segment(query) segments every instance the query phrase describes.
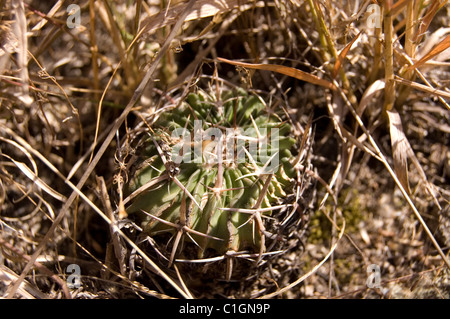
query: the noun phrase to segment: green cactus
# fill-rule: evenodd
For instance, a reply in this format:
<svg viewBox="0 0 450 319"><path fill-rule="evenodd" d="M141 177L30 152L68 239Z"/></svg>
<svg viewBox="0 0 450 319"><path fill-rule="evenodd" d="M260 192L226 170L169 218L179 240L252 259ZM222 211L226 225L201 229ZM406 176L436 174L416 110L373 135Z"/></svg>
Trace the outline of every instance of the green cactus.
<svg viewBox="0 0 450 319"><path fill-rule="evenodd" d="M251 95L240 89L224 91L219 99L202 91L196 94L190 93L181 106L165 112L155 121L141 142L144 146L136 152L134 168L124 189L124 196L133 195L133 199L127 210L127 214L138 214L145 232L152 236L169 232L173 234L173 247L170 259L171 264L183 242L193 243L197 248L197 258L212 256L208 252L218 255L245 250L261 254L265 251L265 229L266 217L270 217L277 208L282 206L287 196L294 193L296 172L291 163L293 159L291 151L296 141L293 137L290 124L281 116L267 107L259 96Z"/></svg>

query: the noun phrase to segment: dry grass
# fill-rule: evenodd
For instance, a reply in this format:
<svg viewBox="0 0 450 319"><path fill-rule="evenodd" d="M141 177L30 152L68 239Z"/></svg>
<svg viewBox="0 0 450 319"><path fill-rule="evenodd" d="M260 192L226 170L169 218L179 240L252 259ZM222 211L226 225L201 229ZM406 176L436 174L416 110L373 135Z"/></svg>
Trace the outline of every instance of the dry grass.
<svg viewBox="0 0 450 319"><path fill-rule="evenodd" d="M11 298L227 298L449 298L450 197L449 50L450 5L445 1L384 1L382 6L372 6L374 1L244 1L195 0L187 1L126 1L80 0L80 25L70 29L67 22L77 22L64 1L0 0L0 255L0 296ZM268 95L273 103L283 104L292 120L306 126L311 118L314 137L312 160L315 170L308 172L317 182L317 197L302 247L293 247L282 259L271 259L270 271L231 282L220 280L205 283L189 276L190 268L176 262L169 268L154 250L160 243L138 240L139 227L126 212L122 192L125 156L135 150L118 150L124 139L132 139L129 133L151 114L164 111L164 105L176 103L196 87L206 87L218 79ZM380 268L380 286L369 288L367 267L374 264ZM81 268L81 287L67 287L73 278L67 267L73 263Z"/></svg>

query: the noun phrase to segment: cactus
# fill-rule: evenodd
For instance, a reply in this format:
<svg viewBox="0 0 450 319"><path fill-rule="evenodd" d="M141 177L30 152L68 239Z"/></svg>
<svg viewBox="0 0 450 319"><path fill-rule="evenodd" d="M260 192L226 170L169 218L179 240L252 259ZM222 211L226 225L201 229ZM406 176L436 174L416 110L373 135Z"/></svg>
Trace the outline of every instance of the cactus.
<svg viewBox="0 0 450 319"><path fill-rule="evenodd" d="M283 114L270 109L260 97L240 89L231 89L223 92L218 98L203 91L189 94L184 102L178 107L162 113L148 129L136 151L133 166L128 175L128 181L124 188L124 195L133 197L126 213L139 216L145 233L155 238L160 234L169 233L173 236L171 252L169 258L169 266L181 252L180 247L188 243L195 244L196 256L186 256L191 259L225 255L236 252L251 252L259 256L258 261L266 250L267 222L274 219L274 212L287 208L286 199L294 197L297 173L292 163L295 159L291 152L296 143L291 126Z"/></svg>

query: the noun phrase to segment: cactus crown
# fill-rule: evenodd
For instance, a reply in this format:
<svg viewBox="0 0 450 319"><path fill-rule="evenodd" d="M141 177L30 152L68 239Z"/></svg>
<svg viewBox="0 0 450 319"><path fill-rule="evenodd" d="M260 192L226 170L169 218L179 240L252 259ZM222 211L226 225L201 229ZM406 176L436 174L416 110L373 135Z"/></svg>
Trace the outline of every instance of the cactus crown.
<svg viewBox="0 0 450 319"><path fill-rule="evenodd" d="M180 107L164 113L156 120L142 141L143 148L136 153L135 168L125 188L125 195L137 193L127 210L128 214L135 213L140 216L145 232L152 236L169 232L174 235L171 262L184 241L196 244L198 258L218 254L245 251L261 254L265 251L265 224L273 212L284 204L286 197L294 192L294 169L289 161L292 157L291 150L296 141L292 136L290 123L282 120L283 116L268 108L259 96L250 94L240 89L224 91L219 99L202 91L189 94Z"/></svg>

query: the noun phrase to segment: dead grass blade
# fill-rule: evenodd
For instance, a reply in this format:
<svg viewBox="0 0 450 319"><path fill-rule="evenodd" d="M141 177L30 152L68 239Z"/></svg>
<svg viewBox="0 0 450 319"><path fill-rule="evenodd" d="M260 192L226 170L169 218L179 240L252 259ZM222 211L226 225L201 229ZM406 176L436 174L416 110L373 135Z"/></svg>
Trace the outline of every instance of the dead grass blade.
<svg viewBox="0 0 450 319"><path fill-rule="evenodd" d="M41 189L56 199L62 202L66 200L66 197L54 190L38 177L38 171L36 163L31 155L24 147L13 141L0 136L0 141L3 141L12 145L21 151L29 160L32 166L33 170L30 169L25 163L14 160L13 158L5 154L0 154L13 162L22 172L26 176Z"/></svg>
<svg viewBox="0 0 450 319"><path fill-rule="evenodd" d="M263 70L275 72L283 74L312 84L319 85L332 90L336 90L336 86L332 83L326 80L320 78L316 76L302 71L294 68L280 65L270 64L256 64L248 63L233 61L227 59L221 58L217 58L219 61L242 67L246 68Z"/></svg>
<svg viewBox="0 0 450 319"><path fill-rule="evenodd" d="M408 194L410 195L411 193L408 180L408 171L407 154L408 148L407 143L407 139L403 131L400 115L398 113L395 109L387 112L389 122L391 141L392 152L393 156L394 170L399 180Z"/></svg>
<svg viewBox="0 0 450 319"><path fill-rule="evenodd" d="M380 79L372 83L365 91L360 101L358 106L357 113L361 117L364 112L364 111L369 104L371 100L375 97L376 94L380 92L385 88L385 81Z"/></svg>
<svg viewBox="0 0 450 319"><path fill-rule="evenodd" d="M413 65L409 66L407 70L415 69L419 67L437 55L441 53L445 50L449 48L450 48L450 34L445 38L426 54L418 61L413 64Z"/></svg>
<svg viewBox="0 0 450 319"><path fill-rule="evenodd" d="M16 161L16 160L5 154L1 155L6 157L10 160L21 170L23 174L31 180L34 184L54 198L62 202L63 202L67 199L63 195L54 190L50 187L31 170L25 163Z"/></svg>
<svg viewBox="0 0 450 319"><path fill-rule="evenodd" d="M54 4L54 5L46 15L47 17L52 18L58 11L63 4L64 2L64 0L58 0L56 4ZM38 31L42 29L47 23L50 20L46 19L42 19L30 30L34 31Z"/></svg>
<svg viewBox="0 0 450 319"><path fill-rule="evenodd" d="M21 296L21 299L49 299L50 297L40 291L26 280L24 280L19 288L17 293ZM13 271L9 268L4 265L0 265L0 280L3 285L11 285L19 276Z"/></svg>
<svg viewBox="0 0 450 319"><path fill-rule="evenodd" d="M419 27L416 34L414 38L414 42L416 43L420 43L425 33L428 29L429 26L433 20L436 14L447 2L447 0L433 0L427 9L426 13L421 20Z"/></svg>
<svg viewBox="0 0 450 319"><path fill-rule="evenodd" d="M352 46L359 37L361 34L361 32L359 32L350 43L345 46L345 47L340 53L337 59L332 72L332 78L335 79L342 66L344 60Z"/></svg>
<svg viewBox="0 0 450 319"><path fill-rule="evenodd" d="M448 96L448 92L446 91L439 90L435 89L428 79L423 75L420 69L415 69L415 72L418 76L425 84L426 85L419 84L415 82L409 81L398 76L394 76L394 81L399 81L403 83L404 84L412 86L417 89L421 90L425 92L429 92L436 95L441 103L449 110L450 110L450 105L444 100L443 96ZM405 59L408 61L409 65L413 65L413 63L409 57L405 55Z"/></svg>
<svg viewBox="0 0 450 319"><path fill-rule="evenodd" d="M389 120L394 166L394 170L403 186L408 193L411 194L408 179L408 159L410 159L417 171L428 192L432 197L437 207L441 208L439 202L436 197L436 191L433 185L428 181L427 177L408 140L403 131L400 116L396 110L387 112Z"/></svg>
<svg viewBox="0 0 450 319"><path fill-rule="evenodd" d="M15 15L14 32L18 40L18 48L17 63L20 70L20 75L23 85L20 87L22 92L20 96L18 97L21 102L28 106L34 101L29 94L29 86L28 61L27 54L28 50L27 33L27 23L25 14L23 0L18 1L13 1L12 5L15 11Z"/></svg>
<svg viewBox="0 0 450 319"><path fill-rule="evenodd" d="M413 42L414 32L416 27L415 23L414 12L414 1L408 1L407 5L406 14L406 19L405 40L405 50L406 54L410 57L414 57L415 53L416 44ZM410 78L410 75L408 75L408 78Z"/></svg>
<svg viewBox="0 0 450 319"><path fill-rule="evenodd" d="M95 32L96 28L95 23L95 14L94 1L90 0L89 3L90 25L89 30L89 35L91 54L91 62L93 77L93 84L95 92L94 96L97 101L98 98L98 91L100 88L99 76L98 53L98 49L96 37ZM127 71L127 69L124 70Z"/></svg>
<svg viewBox="0 0 450 319"><path fill-rule="evenodd" d="M125 42L123 38L122 32L113 13L112 7L115 2L101 1L96 1L94 5L92 0L89 1L92 2L92 10L95 10L91 15L93 20L96 12L111 37L111 38L118 52L119 52L120 62L123 66L123 70L125 74L125 87L131 90L135 87L135 83L140 80L139 70L134 62L133 56L128 54ZM95 41L95 35L91 33L91 42ZM97 49L95 47L91 49L94 56ZM95 43L92 44L94 47Z"/></svg>
<svg viewBox="0 0 450 319"><path fill-rule="evenodd" d="M441 90L425 85L412 81L407 80L402 78L398 76L397 75L394 79L395 81L409 86L415 89L422 91L426 93L445 98L450 98L450 92L445 91Z"/></svg>
<svg viewBox="0 0 450 319"><path fill-rule="evenodd" d="M309 0L308 2L310 6L312 15L317 27L317 31L319 32L320 40L322 45L325 50L322 50L323 57L326 61L330 61L333 57L337 62L338 58L337 50L335 46L335 42L325 20L324 15L322 8L325 4L321 1L315 0ZM339 72L342 80L342 85L344 89L348 91L352 101L355 101L354 95L352 92L347 76L345 72ZM331 73L331 67L330 70Z"/></svg>
<svg viewBox="0 0 450 319"><path fill-rule="evenodd" d="M182 287L185 291L186 293L190 298L190 299L194 299L194 298L190 292L184 281L180 272L179 271L177 266L175 264L174 266L177 276L178 277Z"/></svg>
<svg viewBox="0 0 450 319"><path fill-rule="evenodd" d="M121 275L126 275L126 254L127 250L124 242L121 238L112 225L117 225L117 221L114 215L106 184L103 177L96 176L97 185L99 196L107 215L111 221L110 228L110 234L115 256L118 261L119 266Z"/></svg>
<svg viewBox="0 0 450 319"><path fill-rule="evenodd" d="M394 39L393 38L394 33L393 26L393 17L389 13L392 7L392 0L388 0L383 2L385 15L384 18L384 48L385 70L385 95L384 110L388 111L392 109L394 105L395 99L395 82L393 81L394 77L393 46Z"/></svg>
<svg viewBox="0 0 450 319"><path fill-rule="evenodd" d="M37 261L33 261L35 267L41 272L52 279L56 283L61 286L64 294L67 299L72 299L71 295L66 282L63 279L56 275L46 267ZM3 247L19 257L27 261L31 261L31 257L26 254L18 248L7 242L0 236L0 246L4 246ZM22 281L17 280L16 282L22 283Z"/></svg>
<svg viewBox="0 0 450 319"><path fill-rule="evenodd" d="M243 6L247 7L256 5L254 0L231 0L227 1L213 0L197 0L190 13L186 18L185 21L190 21L225 13L232 10L237 7L241 8ZM187 8L187 2L182 2L158 13L144 19L141 23L143 27L143 32L146 33L172 24L176 22L180 14Z"/></svg>

